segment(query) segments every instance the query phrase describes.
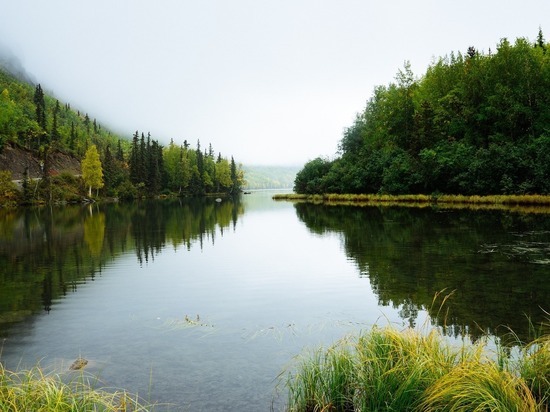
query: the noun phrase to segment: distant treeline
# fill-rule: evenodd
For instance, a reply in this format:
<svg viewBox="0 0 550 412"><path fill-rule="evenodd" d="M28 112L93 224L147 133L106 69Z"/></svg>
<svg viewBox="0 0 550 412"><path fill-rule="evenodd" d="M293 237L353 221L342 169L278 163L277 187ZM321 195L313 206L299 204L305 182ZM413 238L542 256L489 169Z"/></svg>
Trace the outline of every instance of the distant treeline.
<svg viewBox="0 0 550 412"><path fill-rule="evenodd" d="M355 193L424 194L443 193L468 195L550 193L550 52L540 29L536 42L532 43L524 38L518 38L513 45L506 39L501 40L494 52L483 53L470 46L465 55L459 53L444 57L431 64L422 78L415 78L408 62L398 72L395 83L377 87L362 113L358 114L353 125L346 130L340 142L338 156L333 160L319 157L307 163L297 175L294 190L299 193Z"/></svg>
<svg viewBox="0 0 550 412"><path fill-rule="evenodd" d="M203 195L209 193L239 193L244 183L244 173L232 158L223 157L219 152L216 156L211 145L203 152L200 142L192 149L187 141L178 146L172 141L166 148L159 144L157 140L136 131L131 140L119 136L104 128L87 114L71 108L70 104L63 104L46 94L40 85L31 85L17 79L0 66L0 152L7 144L26 148L33 152L35 157L40 160L43 175L30 177L42 177L39 189L24 185L24 192L20 201L27 203L52 200L70 200L64 198L70 191L71 200L75 200L74 190L54 188L60 184L74 186L74 182L66 177L61 181L51 174L49 160L52 152L63 152L80 159L87 159L91 149L97 150L100 161L89 160L88 175L93 174L92 182L81 182L81 190L76 196L86 195L85 184L97 190L100 195L130 198L172 193L191 195ZM0 165L0 170L9 170L9 165ZM2 192L13 192L13 188L2 188ZM83 172L84 181L88 176Z"/></svg>
<svg viewBox="0 0 550 412"><path fill-rule="evenodd" d="M293 187L294 181L299 168L294 166L256 166L244 165L243 170L246 176L246 189L289 189Z"/></svg>

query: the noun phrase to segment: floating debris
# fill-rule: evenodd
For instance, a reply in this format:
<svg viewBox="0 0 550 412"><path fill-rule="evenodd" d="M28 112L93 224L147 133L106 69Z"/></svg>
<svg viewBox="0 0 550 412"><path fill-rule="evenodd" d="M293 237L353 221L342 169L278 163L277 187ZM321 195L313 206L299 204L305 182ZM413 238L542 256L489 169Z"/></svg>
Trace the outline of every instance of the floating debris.
<svg viewBox="0 0 550 412"><path fill-rule="evenodd" d="M528 232L524 233L513 233L513 235L519 239L511 243L493 244L481 244L478 253L485 254L492 254L494 253L503 255L510 259L531 263L540 264L547 264L550 260L550 242L546 241L547 236L541 240L539 235L547 235L549 232Z"/></svg>
<svg viewBox="0 0 550 412"><path fill-rule="evenodd" d="M170 329L174 329L194 327L203 327L212 328L215 326L205 322L202 322L200 317L198 314L193 318L187 315L182 319L168 318L162 325Z"/></svg>

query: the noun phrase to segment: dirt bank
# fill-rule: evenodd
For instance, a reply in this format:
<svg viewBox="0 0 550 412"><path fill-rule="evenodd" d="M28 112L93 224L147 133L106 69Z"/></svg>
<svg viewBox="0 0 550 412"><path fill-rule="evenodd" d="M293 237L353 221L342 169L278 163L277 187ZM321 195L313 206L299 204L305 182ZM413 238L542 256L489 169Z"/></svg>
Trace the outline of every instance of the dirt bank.
<svg viewBox="0 0 550 412"><path fill-rule="evenodd" d="M24 178L25 169L28 168L29 178L37 178L42 176L40 161L35 152L11 145L6 145L0 153L0 170L6 170L11 171L13 180L20 180ZM60 152L55 152L49 155L50 165L50 174L55 175L64 172L68 172L72 174L81 174L80 160L68 154Z"/></svg>

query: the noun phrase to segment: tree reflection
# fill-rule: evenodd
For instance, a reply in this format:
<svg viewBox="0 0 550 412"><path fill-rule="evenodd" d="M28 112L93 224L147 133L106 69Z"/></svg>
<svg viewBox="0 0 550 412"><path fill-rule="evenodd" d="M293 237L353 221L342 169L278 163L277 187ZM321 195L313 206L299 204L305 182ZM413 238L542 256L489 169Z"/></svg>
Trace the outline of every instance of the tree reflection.
<svg viewBox="0 0 550 412"><path fill-rule="evenodd" d="M189 250L194 243L202 247L204 241L214 242L216 235L223 236L224 230L231 226L235 227L238 218L244 211L239 200L225 200L220 204L211 199L191 199L172 201L147 201L124 204L31 208L8 211L0 209L0 337L6 334L10 324L21 321L21 313L28 315L44 310L50 311L58 299L70 292L76 291L79 285L99 275L106 264L123 254L134 251L141 264L148 262L165 247L178 248L181 244Z"/></svg>
<svg viewBox="0 0 550 412"><path fill-rule="evenodd" d="M522 215L505 212L442 211L419 208L327 206L300 203L295 205L298 216L313 233L341 232L346 254L356 264L359 275L368 279L381 304L399 308L400 315L411 325L415 324L419 310L427 310L434 323L443 327L446 333L456 336L468 334L475 340L486 332L502 337L512 330L522 339L529 340L529 321L538 324L548 319L543 309L547 310L550 299L549 265L548 260L550 249L550 223L545 216ZM519 240L536 237L531 243L546 245L538 250L519 247ZM452 296L440 307L443 297L453 291ZM434 301L435 295L441 298Z"/></svg>
<svg viewBox="0 0 550 412"><path fill-rule="evenodd" d="M97 209L94 214L94 207L89 204L89 215L84 222L84 239L89 249L91 255L98 258L101 254L103 247L105 228L105 214Z"/></svg>

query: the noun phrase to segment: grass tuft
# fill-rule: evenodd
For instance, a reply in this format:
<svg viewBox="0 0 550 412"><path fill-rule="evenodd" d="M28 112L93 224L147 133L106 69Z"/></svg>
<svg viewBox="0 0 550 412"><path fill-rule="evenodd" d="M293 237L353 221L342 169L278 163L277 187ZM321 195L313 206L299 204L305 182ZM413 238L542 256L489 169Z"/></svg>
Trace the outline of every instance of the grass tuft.
<svg viewBox="0 0 550 412"><path fill-rule="evenodd" d="M503 364L489 355L483 342L453 347L446 343L442 335L435 329L426 334L410 329L400 331L390 327L383 328L376 327L356 337L344 339L327 350L319 349L308 357L301 359L294 372L286 373L286 384L288 391L288 411L297 412L328 411L509 411L547 411L549 398L550 338L542 338L527 347L517 362L517 367L511 367L512 363Z"/></svg>
<svg viewBox="0 0 550 412"><path fill-rule="evenodd" d="M94 389L82 374L80 379L65 384L59 375L51 374L45 374L41 368L37 367L31 369L16 372L8 371L0 363L0 411L20 412L35 411L60 412L99 411L111 412L142 411L151 411L153 406L143 404L138 397L123 391L110 392L102 389Z"/></svg>

